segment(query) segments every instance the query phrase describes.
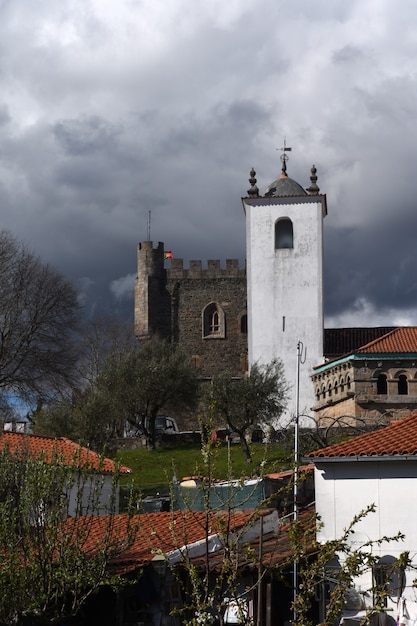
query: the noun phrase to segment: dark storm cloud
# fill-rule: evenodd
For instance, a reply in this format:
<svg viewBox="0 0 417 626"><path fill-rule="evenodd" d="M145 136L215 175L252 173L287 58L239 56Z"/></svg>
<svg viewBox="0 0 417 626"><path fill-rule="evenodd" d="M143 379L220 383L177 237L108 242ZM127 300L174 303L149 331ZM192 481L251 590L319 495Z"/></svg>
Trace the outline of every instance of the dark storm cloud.
<svg viewBox="0 0 417 626"><path fill-rule="evenodd" d="M3 2L0 7L0 202L3 229L7 228L76 283L88 315L108 310L132 318L137 243L150 235L185 260L238 258L243 266L245 254L245 222L240 199L247 194L250 167L256 168L259 188L264 189L280 172L279 150L285 137L292 150L288 174L307 188L311 164L317 164L320 190L327 195L329 214L325 221L326 309L328 325L388 324L415 319L415 285L412 277L416 216L415 146L416 38L417 5L411 0L404 0L400 8L385 0L375 3L318 0L314 3L237 0L196 3L191 0L121 0L117 5L99 0L43 0L37 3Z"/></svg>

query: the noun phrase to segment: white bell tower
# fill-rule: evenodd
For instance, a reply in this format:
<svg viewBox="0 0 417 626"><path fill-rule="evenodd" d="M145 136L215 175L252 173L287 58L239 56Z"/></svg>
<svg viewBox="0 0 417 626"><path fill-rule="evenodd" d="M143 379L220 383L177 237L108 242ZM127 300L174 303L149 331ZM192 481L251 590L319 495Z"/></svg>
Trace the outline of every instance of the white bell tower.
<svg viewBox="0 0 417 626"><path fill-rule="evenodd" d="M314 389L311 377L313 366L323 363L323 219L327 213L326 196L319 193L315 165L311 170L311 185L306 191L298 183L287 176L286 151L291 150L284 145L282 159L283 164L281 175L275 180L259 196L254 169L250 174L251 187L248 191L248 197L242 199L246 222L248 317L248 350L249 368L253 363L266 364L277 357L283 362L286 380L290 387L287 410L280 420L280 425L286 426L294 421L298 410L299 425L310 428L313 423L309 418L314 401ZM298 358L297 349L300 341L302 346L303 361L297 369Z"/></svg>

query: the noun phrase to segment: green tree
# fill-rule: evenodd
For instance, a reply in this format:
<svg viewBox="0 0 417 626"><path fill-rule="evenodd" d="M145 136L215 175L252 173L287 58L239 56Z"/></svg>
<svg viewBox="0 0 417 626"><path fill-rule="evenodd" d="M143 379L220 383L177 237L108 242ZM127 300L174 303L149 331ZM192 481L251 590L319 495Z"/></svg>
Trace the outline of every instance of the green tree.
<svg viewBox="0 0 417 626"><path fill-rule="evenodd" d="M105 515L99 518L102 522L102 533L97 540L92 532L92 526L97 519L99 504L103 513L103 484L98 475L91 481L91 467L81 466L77 456L68 464L58 457L51 463L45 463L43 457L33 458L22 447L17 454L6 449L0 451L0 623L6 625L22 625L32 618L36 624L54 624L76 615L87 598L102 584L111 584L113 580L106 570L109 561L131 542L134 535L133 525L127 524L125 535L115 537L112 531L115 511L118 474L114 475L112 492L108 495ZM75 509L71 518L67 517L70 499Z"/></svg>
<svg viewBox="0 0 417 626"><path fill-rule="evenodd" d="M286 407L288 389L283 370L283 366L280 360L274 359L270 364L263 366L254 363L247 377L234 378L226 373L221 373L214 377L207 393L206 402L207 409L226 422L231 431L238 435L247 461L251 462L251 453L246 437L251 428L257 425L269 425L274 418L278 418Z"/></svg>
<svg viewBox="0 0 417 626"><path fill-rule="evenodd" d="M142 347L129 351L122 355L110 356L97 379L97 389L103 396L108 398L112 405L113 414L117 416L120 424L125 424L144 433L147 438L149 446L152 450L156 446L155 419L163 411L179 410L184 408L191 409L196 406L198 395L198 381L189 358L182 350L172 344L161 341L154 340L145 343Z"/></svg>

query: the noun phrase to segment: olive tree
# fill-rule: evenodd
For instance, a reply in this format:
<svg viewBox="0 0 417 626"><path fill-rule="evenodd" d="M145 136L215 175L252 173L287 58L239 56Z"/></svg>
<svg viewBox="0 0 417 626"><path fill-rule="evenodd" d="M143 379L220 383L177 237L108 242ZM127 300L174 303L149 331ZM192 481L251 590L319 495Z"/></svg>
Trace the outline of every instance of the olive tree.
<svg viewBox="0 0 417 626"><path fill-rule="evenodd" d="M152 340L137 348L115 358L111 356L103 368L97 380L97 390L111 401L114 413L119 419L144 433L152 450L156 444L155 421L157 416L163 410L192 409L196 404L198 396L198 382L189 357L175 345L160 340Z"/></svg>
<svg viewBox="0 0 417 626"><path fill-rule="evenodd" d="M43 397L70 383L73 377L76 357L74 334L77 327L79 308L76 291L69 281L48 265L6 231L0 231L0 392L8 394L12 393L24 398Z"/></svg>
<svg viewBox="0 0 417 626"><path fill-rule="evenodd" d="M282 361L275 359L265 366L256 364L252 366L249 374L241 378L235 378L226 373L221 373L213 378L212 383L209 387L206 399L206 405L219 417L226 422L230 430L238 435L245 455L248 462L252 459L246 436L251 428L257 425L267 425L280 416L285 408L287 399L288 387L284 375Z"/></svg>

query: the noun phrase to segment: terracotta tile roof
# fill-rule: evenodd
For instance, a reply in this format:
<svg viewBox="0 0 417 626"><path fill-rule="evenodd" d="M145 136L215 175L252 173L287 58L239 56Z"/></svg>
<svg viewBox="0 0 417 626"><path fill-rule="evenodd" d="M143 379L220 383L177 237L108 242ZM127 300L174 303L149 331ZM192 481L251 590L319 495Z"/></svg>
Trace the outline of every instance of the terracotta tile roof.
<svg viewBox="0 0 417 626"><path fill-rule="evenodd" d="M35 458L41 458L47 463L58 462L62 462L79 466L86 467L108 473L113 473L116 469L117 465L113 460L99 455L95 452L72 441L64 437L56 438L18 433L10 432L2 432L0 435L0 450L2 450L7 446L11 452L23 452ZM125 466L120 466L119 471L123 474L127 474L131 473L131 469Z"/></svg>
<svg viewBox="0 0 417 626"><path fill-rule="evenodd" d="M404 456L417 456L417 413L408 417L393 421L390 425L378 430L355 437L347 441L314 451L305 456L310 459L318 459L346 457L369 457Z"/></svg>
<svg viewBox="0 0 417 626"><path fill-rule="evenodd" d="M111 562L111 568L112 573L119 575L132 571L150 563L157 551L168 553L176 549L205 539L207 535L205 527L206 521L206 513L199 511L178 511L174 512L145 513L137 515L130 519L131 528L135 529L134 542L118 556L114 557ZM87 523L89 528L88 539L84 545L84 550L88 551L98 545L102 545L103 539L108 531L109 518L105 516L96 516L88 518L71 518L66 521L66 528L71 528L75 525ZM235 530L244 526L259 517L259 512L245 510L230 513L230 530ZM112 529L113 537L125 538L127 534L128 517L125 513L114 516ZM208 534L214 534L221 531L224 526L224 520L227 513L212 513L209 520L209 529Z"/></svg>
<svg viewBox="0 0 417 626"><path fill-rule="evenodd" d="M169 512L140 514L131 518L132 527L136 528L135 539L129 547L111 560L109 571L115 575L123 575L150 564L156 553L162 552L167 554L177 549L206 539L207 535L205 528L206 513L199 511L177 511ZM265 566L271 567L291 561L292 550L288 535L289 523L285 523L276 531L263 536L262 546L263 562ZM87 551L101 544L108 528L109 518L101 516L87 518L90 529L88 540L83 547ZM231 531L244 527L256 519L262 514L268 515L272 510L260 512L246 511L232 513L229 519ZM209 535L223 530L228 513L211 513ZM126 537L127 523L128 518L126 514L121 514L114 517L113 530L115 536ZM215 570L221 567L224 557L223 549L210 552L210 568ZM315 512L313 508L302 512L299 517L300 521L306 523L315 523ZM239 558L239 567L253 567L253 562L248 560L248 549L243 549ZM200 556L195 556L190 559L195 567L205 567L205 560ZM245 547L251 546L259 554L259 539L245 543ZM83 518L72 518L66 521L70 525L83 523ZM306 545L306 552L312 552L313 545Z"/></svg>
<svg viewBox="0 0 417 626"><path fill-rule="evenodd" d="M367 354L378 353L417 353L417 326L411 326L409 327L399 327L392 330L386 334L366 344L355 351L355 353Z"/></svg>

